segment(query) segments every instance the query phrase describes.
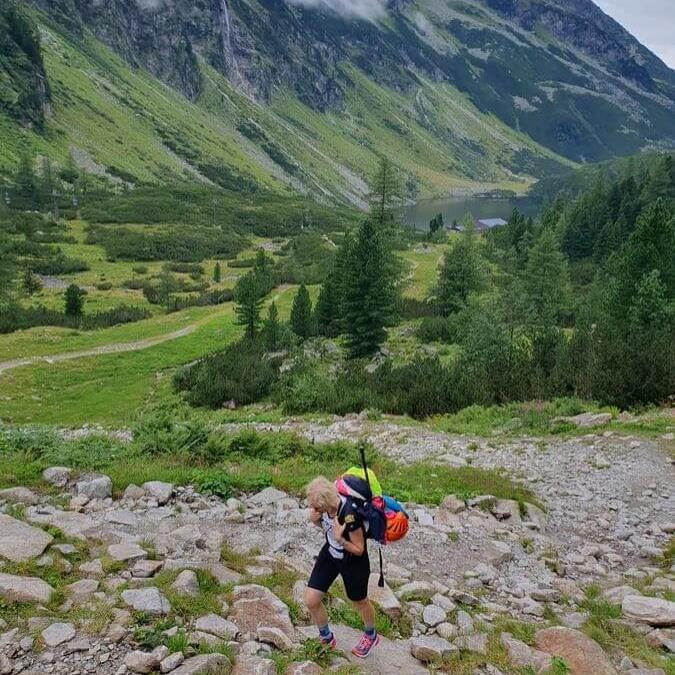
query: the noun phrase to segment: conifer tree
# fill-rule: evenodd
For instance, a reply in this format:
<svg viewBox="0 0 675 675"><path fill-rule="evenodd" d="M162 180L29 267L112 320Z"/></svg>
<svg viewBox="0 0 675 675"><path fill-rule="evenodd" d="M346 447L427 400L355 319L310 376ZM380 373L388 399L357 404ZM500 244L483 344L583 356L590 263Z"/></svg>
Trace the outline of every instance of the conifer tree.
<svg viewBox="0 0 675 675"><path fill-rule="evenodd" d="M401 198L403 191L402 179L398 170L388 158L381 156L379 163L378 168L373 178L370 193L372 217L378 225L383 226L390 224L391 220L391 209Z"/></svg>
<svg viewBox="0 0 675 675"><path fill-rule="evenodd" d="M221 267L219 262L216 262L214 267L213 276L213 281L216 283L220 283L221 279Z"/></svg>
<svg viewBox="0 0 675 675"><path fill-rule="evenodd" d="M81 317L83 313L85 290L74 284L70 284L64 292L64 300L65 306L64 311L67 316L76 317Z"/></svg>
<svg viewBox="0 0 675 675"><path fill-rule="evenodd" d="M278 310L275 302L273 302L269 305L267 317L263 326L263 332L265 347L269 350L274 351L279 348L281 340L281 328L278 316Z"/></svg>
<svg viewBox="0 0 675 675"><path fill-rule="evenodd" d="M299 288L294 299L291 311L290 320L292 331L303 340L311 336L312 332L312 305L309 293L304 283Z"/></svg>
<svg viewBox="0 0 675 675"><path fill-rule="evenodd" d="M261 291L257 274L251 271L239 279L234 289L235 311L237 318L237 323L245 328L245 334L250 340L256 337L260 323L260 314L263 302L264 295Z"/></svg>
<svg viewBox="0 0 675 675"><path fill-rule="evenodd" d="M364 221L360 227L355 240L349 244L347 267L349 271L343 280L344 288L343 312L344 322L344 329L347 334L347 343L350 357L355 358L369 356L377 351L386 337L386 327L391 321L393 313L393 292L392 280L388 274L387 251L383 243L380 229L372 218Z"/></svg>
<svg viewBox="0 0 675 675"><path fill-rule="evenodd" d="M34 168L34 161L32 156L26 152L21 154L18 167L14 178L18 194L22 197L28 200L35 200L37 196L36 178Z"/></svg>
<svg viewBox="0 0 675 675"><path fill-rule="evenodd" d="M552 230L544 230L530 250L524 276L524 281L530 313L530 320L534 325L547 326L557 325L561 319L568 305L570 293L569 273L566 261L558 245L555 234Z"/></svg>
<svg viewBox="0 0 675 675"><path fill-rule="evenodd" d="M22 280L22 284L23 288L27 295L31 296L42 288L42 285L37 277L33 274L31 269L27 267L24 271Z"/></svg>
<svg viewBox="0 0 675 675"><path fill-rule="evenodd" d="M468 215L464 220L463 225L464 229L455 245L446 252L439 275L436 297L441 313L445 316L458 312L466 306L470 294L476 291L481 287L482 277L482 264L481 257L474 239L475 230L472 216Z"/></svg>

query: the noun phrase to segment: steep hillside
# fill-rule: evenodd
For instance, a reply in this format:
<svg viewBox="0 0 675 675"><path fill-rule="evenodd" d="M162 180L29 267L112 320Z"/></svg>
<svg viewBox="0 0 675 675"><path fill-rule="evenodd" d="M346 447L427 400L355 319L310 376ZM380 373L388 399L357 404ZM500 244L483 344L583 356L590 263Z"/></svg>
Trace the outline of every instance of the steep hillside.
<svg viewBox="0 0 675 675"><path fill-rule="evenodd" d="M153 181L188 174L226 187L305 191L329 201L363 205L364 179L373 169L378 151L386 154L409 176L409 192L427 195L499 187L522 189L533 178L572 161L597 160L655 145L675 144L675 74L588 0L563 3L546 0L518 3L503 0L443 0L348 4L341 15L321 3L290 4L281 0L112 0L103 4L72 0L35 0L53 103L44 131L16 134L23 120L0 114L2 137L12 139L0 158L6 167L15 163L19 147L27 140L37 149L64 157L71 147L82 162L122 177Z"/></svg>

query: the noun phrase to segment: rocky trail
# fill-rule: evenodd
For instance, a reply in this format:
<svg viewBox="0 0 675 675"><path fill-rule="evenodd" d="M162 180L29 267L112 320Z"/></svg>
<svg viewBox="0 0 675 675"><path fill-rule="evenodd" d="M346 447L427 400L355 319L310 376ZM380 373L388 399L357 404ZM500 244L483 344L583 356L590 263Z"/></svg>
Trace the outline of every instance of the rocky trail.
<svg viewBox="0 0 675 675"><path fill-rule="evenodd" d="M303 502L274 488L226 500L198 494L192 487L155 482L130 487L114 501L110 478L100 475L79 476L65 466L45 470L44 479L62 491L60 499L43 497L23 487L0 491L0 570L0 664L0 673L117 674L154 672L251 674L344 672L417 674L437 669L480 675L543 673L659 675L673 672L672 652L675 647L675 574L656 562L675 531L675 505L671 438L640 439L602 431L572 438L520 438L497 443L353 417L323 425L291 420L282 425L253 425L262 430L290 430L318 441L365 438L402 462L426 459L455 466L502 467L531 487L544 509L486 495L467 501L449 494L439 506L408 504L413 522L407 539L385 550L386 587L378 590L375 563L371 583L374 600L393 624L377 652L363 662L349 654L359 632L335 618L333 622L340 652L332 659L323 659L301 645L316 633L308 623L301 604L304 583L323 536L308 526ZM592 585L618 625L645 637L653 652L649 665L616 646L604 649L583 631L592 613L583 591ZM531 640L505 630L506 620L532 625ZM160 620L155 629L162 640L141 641L139 628ZM472 659L472 670L454 670L468 654ZM341 598L334 598L335 617L344 617ZM204 570L223 587L206 583ZM20 601L17 613L1 610Z"/></svg>

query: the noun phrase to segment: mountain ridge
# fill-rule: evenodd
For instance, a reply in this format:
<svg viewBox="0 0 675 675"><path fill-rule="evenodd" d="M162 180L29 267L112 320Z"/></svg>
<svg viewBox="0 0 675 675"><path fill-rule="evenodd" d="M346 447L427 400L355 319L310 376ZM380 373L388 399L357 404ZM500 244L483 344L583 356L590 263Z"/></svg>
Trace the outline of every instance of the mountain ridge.
<svg viewBox="0 0 675 675"><path fill-rule="evenodd" d="M143 5L131 0L92 4L77 0L34 0L46 47L47 70L55 68L49 35L102 64L110 58L90 41L101 41L123 59L121 65L102 67L104 78L124 64L131 69L122 79L146 71L186 98L186 116L190 103L207 112L214 126L227 126L223 152L196 147L192 128L163 121L147 143L164 144L173 175L190 175L229 187L250 182L308 193L328 201L364 206L365 178L373 170L378 152L388 155L410 180L409 197L438 195L500 187L522 191L533 179L570 162L595 161L652 147L675 146L675 73L588 0L575 0L572 6L551 0L518 3L507 0L433 0L424 3L396 0L370 19L342 16L332 10L271 0L145 0ZM131 109L134 115L164 117L156 103L137 99ZM141 180L160 180L156 166L140 173L128 160L121 171ZM247 177L225 181L212 166L222 164ZM68 145L77 147L81 131L70 124ZM85 152L109 165L107 154L90 147ZM54 118L59 125L59 101L65 98L57 85ZM0 160L11 166L17 153ZM57 155L69 152L62 142ZM88 76L92 69L82 68L79 75ZM31 137L34 148L45 143Z"/></svg>

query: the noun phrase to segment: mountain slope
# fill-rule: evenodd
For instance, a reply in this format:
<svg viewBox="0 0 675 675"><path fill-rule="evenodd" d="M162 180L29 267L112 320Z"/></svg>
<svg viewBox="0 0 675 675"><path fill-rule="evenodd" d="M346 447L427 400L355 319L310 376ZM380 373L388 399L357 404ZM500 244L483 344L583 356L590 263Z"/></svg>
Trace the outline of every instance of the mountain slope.
<svg viewBox="0 0 675 675"><path fill-rule="evenodd" d="M303 7L276 0L116 0L98 4L79 0L37 0L47 75L53 90L52 114L44 132L22 134L37 148L63 157L70 148L123 177L154 181L185 174L229 187L302 191L330 200L363 205L364 179L373 169L379 152L386 154L410 177L419 177L422 196L493 187L523 188L534 177L574 161L597 160L654 145L675 145L675 74L589 1L512 0L397 0L385 8L377 0L359 5L373 9L369 18L338 14L324 7ZM0 133L16 135L18 121L0 113ZM20 140L0 153L0 163L13 165Z"/></svg>

